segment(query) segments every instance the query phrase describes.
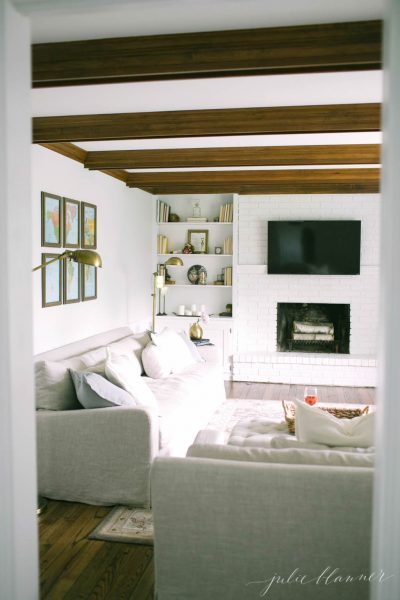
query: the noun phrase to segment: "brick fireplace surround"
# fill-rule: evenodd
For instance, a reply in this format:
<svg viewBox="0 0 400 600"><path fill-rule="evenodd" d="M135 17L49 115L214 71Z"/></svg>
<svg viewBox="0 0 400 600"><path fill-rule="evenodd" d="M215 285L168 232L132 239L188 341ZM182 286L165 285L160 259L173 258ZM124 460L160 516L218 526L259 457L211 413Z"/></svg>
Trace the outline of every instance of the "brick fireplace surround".
<svg viewBox="0 0 400 600"><path fill-rule="evenodd" d="M379 212L380 196L376 194L338 195L302 195L240 196L238 200L238 264L236 270L237 283L234 301L236 318L236 353L234 357L234 380L326 385L363 386L376 386L376 364L378 321L379 281ZM268 220L361 220L361 275L347 276L267 275L267 224ZM351 321L350 350L348 354L339 354L300 352L277 352L277 307L278 303L333 303L350 305Z"/></svg>

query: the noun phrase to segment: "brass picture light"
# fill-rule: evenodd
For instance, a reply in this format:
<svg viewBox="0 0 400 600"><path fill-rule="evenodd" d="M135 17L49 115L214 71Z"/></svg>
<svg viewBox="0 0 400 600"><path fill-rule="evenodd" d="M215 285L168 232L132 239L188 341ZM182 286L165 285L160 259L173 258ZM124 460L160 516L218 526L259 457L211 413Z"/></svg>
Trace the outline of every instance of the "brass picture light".
<svg viewBox="0 0 400 600"><path fill-rule="evenodd" d="M166 262L161 264L160 266L163 267L163 274L156 272L153 273L153 284L152 303L152 331L155 332L156 301L156 297L157 289L163 288L165 284L165 280L164 276L165 272L165 268L168 266L183 266L184 263L180 257L172 256Z"/></svg>

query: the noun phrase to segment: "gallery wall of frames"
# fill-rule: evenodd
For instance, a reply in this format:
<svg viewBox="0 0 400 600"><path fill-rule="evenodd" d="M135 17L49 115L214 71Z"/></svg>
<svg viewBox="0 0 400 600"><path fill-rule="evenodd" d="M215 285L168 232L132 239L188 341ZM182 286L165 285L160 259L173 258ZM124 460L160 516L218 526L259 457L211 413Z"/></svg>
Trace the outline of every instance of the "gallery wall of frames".
<svg viewBox="0 0 400 600"><path fill-rule="evenodd" d="M68 198L42 191L41 196L41 244L43 248L50 248L54 251L42 253L42 264L46 264L59 254L55 249L97 249L97 206L93 204ZM70 260L60 260L52 263L42 269L42 308L93 300L97 298L97 268L89 265L79 264Z"/></svg>

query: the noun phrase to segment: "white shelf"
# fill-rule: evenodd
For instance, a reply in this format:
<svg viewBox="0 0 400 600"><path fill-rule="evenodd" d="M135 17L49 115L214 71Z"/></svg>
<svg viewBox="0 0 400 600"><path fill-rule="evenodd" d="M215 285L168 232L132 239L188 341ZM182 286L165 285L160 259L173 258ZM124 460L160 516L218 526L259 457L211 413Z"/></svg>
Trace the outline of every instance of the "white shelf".
<svg viewBox="0 0 400 600"><path fill-rule="evenodd" d="M178 320L185 319L193 321L194 318L200 318L196 316L198 315L188 316L183 316L171 314L166 314L168 315L156 315L157 319L176 319ZM227 321L232 321L233 319L232 317L214 316L210 316L209 319L210 322L222 321L226 322Z"/></svg>
<svg viewBox="0 0 400 600"><path fill-rule="evenodd" d="M202 284L173 284L171 285L167 285L165 286L169 289L174 288L191 288L195 289L204 288L212 288L219 289L230 288L233 286L229 285L224 285Z"/></svg>
<svg viewBox="0 0 400 600"><path fill-rule="evenodd" d="M182 221L178 222L158 222L157 225L168 226L208 226L224 226L228 225L232 226L234 224L231 222L215 222L211 221L203 222L193 222Z"/></svg>
<svg viewBox="0 0 400 600"><path fill-rule="evenodd" d="M170 253L166 254L159 254L156 256L163 257L180 257L184 258L191 257L196 257L200 258L209 257L230 257L234 256L231 254L225 254L205 253L207 254L199 253L191 253L187 254L183 253ZM168 267L175 266L173 265L168 265Z"/></svg>

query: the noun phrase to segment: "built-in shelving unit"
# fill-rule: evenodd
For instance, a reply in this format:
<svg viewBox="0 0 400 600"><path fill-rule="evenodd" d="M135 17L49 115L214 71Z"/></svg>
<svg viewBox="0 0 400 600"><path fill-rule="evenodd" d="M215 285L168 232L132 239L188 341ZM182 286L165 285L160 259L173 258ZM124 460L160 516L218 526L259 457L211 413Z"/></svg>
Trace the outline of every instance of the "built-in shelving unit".
<svg viewBox="0 0 400 600"><path fill-rule="evenodd" d="M189 309L195 304L198 310L203 304L207 313L211 316L207 325L202 324L205 336L221 349L225 373L227 377L231 377L234 317L219 315L227 311L226 305L233 303L233 266L235 251L234 235L235 227L235 217L233 205L231 211L232 219L223 222L217 221L221 214L221 206L234 203L234 194L206 194L202 195L179 195L159 196L156 203L163 202L169 205L169 214L179 215L179 222L166 222L158 219L160 211L156 205L154 219L154 254L155 270L172 256L181 258L183 266L167 266L167 272L175 284L166 285L165 304L156 307L159 313L156 319L156 327L160 329L166 326L179 330L188 331L191 324L197 320L198 316L178 316L178 307L183 304ZM183 249L188 240L189 230L206 230L208 235L208 253L185 254ZM188 279L188 270L194 265L202 265L207 272L206 284L192 284ZM229 285L215 285L214 283L227 266L232 269L232 279ZM186 220L194 215L194 206L198 202L201 218L207 218L207 222L195 222ZM160 251L158 236L166 236L169 249ZM224 252L224 242L227 238L231 238L230 252ZM221 253L216 253L215 247L221 248Z"/></svg>
<svg viewBox="0 0 400 600"><path fill-rule="evenodd" d="M178 305L184 305L189 309L194 304L198 306L204 305L207 313L219 314L226 311L226 305L232 303L232 279L227 279L228 270L232 270L233 252L233 220L223 221L215 220L221 218L228 218L226 210L224 215L221 207L232 205L231 214L233 218L233 194L207 194L205 195L181 195L161 196L157 199L156 216L156 233L155 240L157 265L163 264L172 256L178 257L184 262L184 267L167 267L168 274L175 284L166 286L167 290L165 301L168 315L178 311ZM208 240L207 252L187 254L182 251L189 239L189 231L206 231ZM207 273L206 284L200 285L191 284L187 275L189 269L194 265L199 265L204 267ZM160 217L160 203L168 208L168 217L164 213L163 218L172 218L171 214L179 216L179 222L163 221ZM165 236L167 245L167 252L159 252L158 236ZM230 249L232 253L224 253L224 240L232 239ZM196 222L186 220L196 215L208 221ZM225 285L215 285L216 280L223 278L225 272ZM220 248L221 252L217 254L215 248Z"/></svg>

